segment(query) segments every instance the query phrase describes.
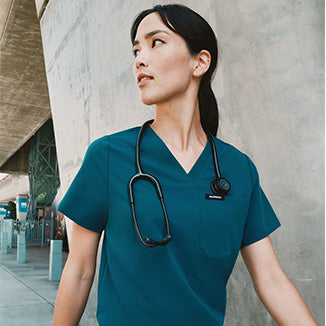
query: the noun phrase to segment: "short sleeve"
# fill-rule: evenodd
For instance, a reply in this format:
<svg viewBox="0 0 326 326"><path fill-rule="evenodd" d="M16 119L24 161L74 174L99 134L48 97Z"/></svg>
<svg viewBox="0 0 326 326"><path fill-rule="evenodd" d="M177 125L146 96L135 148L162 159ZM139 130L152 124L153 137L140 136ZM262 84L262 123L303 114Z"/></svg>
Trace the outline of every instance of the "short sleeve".
<svg viewBox="0 0 326 326"><path fill-rule="evenodd" d="M274 231L281 225L276 215L263 190L260 185L258 171L254 164L247 155L251 176L252 191L251 194L249 207L245 225L242 240L241 247L251 244L264 238Z"/></svg>
<svg viewBox="0 0 326 326"><path fill-rule="evenodd" d="M92 231L100 233L105 227L107 221L108 209L108 153L108 138L105 136L96 140L89 145L81 166L57 208L61 212L76 223L81 226Z"/></svg>

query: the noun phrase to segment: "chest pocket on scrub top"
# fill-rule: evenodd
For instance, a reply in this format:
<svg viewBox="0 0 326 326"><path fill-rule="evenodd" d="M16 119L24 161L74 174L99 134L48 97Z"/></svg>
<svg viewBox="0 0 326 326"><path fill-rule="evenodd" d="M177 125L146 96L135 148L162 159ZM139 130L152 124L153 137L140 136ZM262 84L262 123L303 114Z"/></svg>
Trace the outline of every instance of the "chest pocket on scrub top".
<svg viewBox="0 0 326 326"><path fill-rule="evenodd" d="M226 195L224 200L216 200L206 199L204 194L200 194L200 220L199 243L199 247L206 256L211 259L225 258L236 252L240 248L241 244L242 236L249 205L249 199L239 196Z"/></svg>

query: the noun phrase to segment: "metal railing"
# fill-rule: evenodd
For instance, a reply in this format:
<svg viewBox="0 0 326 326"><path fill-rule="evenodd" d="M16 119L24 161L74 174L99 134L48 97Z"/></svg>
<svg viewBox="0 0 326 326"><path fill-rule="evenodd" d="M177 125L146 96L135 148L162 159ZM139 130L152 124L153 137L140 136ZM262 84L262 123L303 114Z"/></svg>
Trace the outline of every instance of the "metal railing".
<svg viewBox="0 0 326 326"><path fill-rule="evenodd" d="M17 247L17 237L19 232L25 232L26 246L40 246L49 245L54 236L54 225L53 220L44 220L40 221L36 220L28 220L24 221L8 220L0 220L0 234L5 231L8 235L9 247ZM1 237L0 239L0 245L1 243Z"/></svg>

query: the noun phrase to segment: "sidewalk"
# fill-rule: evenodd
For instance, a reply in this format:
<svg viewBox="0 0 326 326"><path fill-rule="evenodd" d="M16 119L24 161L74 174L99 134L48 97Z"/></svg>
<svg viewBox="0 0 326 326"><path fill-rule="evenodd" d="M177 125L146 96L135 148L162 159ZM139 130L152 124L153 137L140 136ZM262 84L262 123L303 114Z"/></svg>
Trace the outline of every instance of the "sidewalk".
<svg viewBox="0 0 326 326"><path fill-rule="evenodd" d="M39 326L51 325L52 318L55 300L59 282L52 282L48 280L49 274L49 247L27 247L26 252L26 264L17 264L17 248L8 248L8 254L0 254L0 325L10 325L15 326L26 325L41 325ZM67 253L63 253L63 267L67 257Z"/></svg>
<svg viewBox="0 0 326 326"><path fill-rule="evenodd" d="M42 248L38 247L27 246L26 251L26 263L22 264L17 263L17 248L8 248L8 254L0 254L0 325L21 326L50 326L52 322L53 311L59 282L49 281L49 255L50 247L46 246ZM89 301L86 306L85 311L80 322L79 326L94 326L98 325L95 318L96 304L96 294L93 288L90 294ZM63 252L63 268L69 253Z"/></svg>

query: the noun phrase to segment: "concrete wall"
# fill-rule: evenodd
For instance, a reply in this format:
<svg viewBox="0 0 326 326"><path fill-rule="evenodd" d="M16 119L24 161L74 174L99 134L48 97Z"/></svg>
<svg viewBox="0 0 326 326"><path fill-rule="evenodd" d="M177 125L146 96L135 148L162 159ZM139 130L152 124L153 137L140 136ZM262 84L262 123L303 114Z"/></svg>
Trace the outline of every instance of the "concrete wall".
<svg viewBox="0 0 326 326"><path fill-rule="evenodd" d="M191 0L182 2L206 17L217 34L220 48L220 59L214 85L221 116L220 130L217 136L233 144L246 153L253 159L259 171L262 185L283 226L270 236L281 264L289 278L297 288L310 308L319 325L324 325L324 153L324 110L323 105L324 75L323 1L245 0L197 1ZM132 58L129 31L132 20L139 11L152 6L154 2L149 0L123 1L81 0L77 2L58 0L49 2L40 20L46 68L55 132L62 187L64 192L79 168L88 144L98 137L141 124L145 120L154 116L154 109L142 105L132 74ZM225 325L276 325L254 292L249 275L240 255L228 285L228 305ZM95 312L94 300L88 304L89 320Z"/></svg>

